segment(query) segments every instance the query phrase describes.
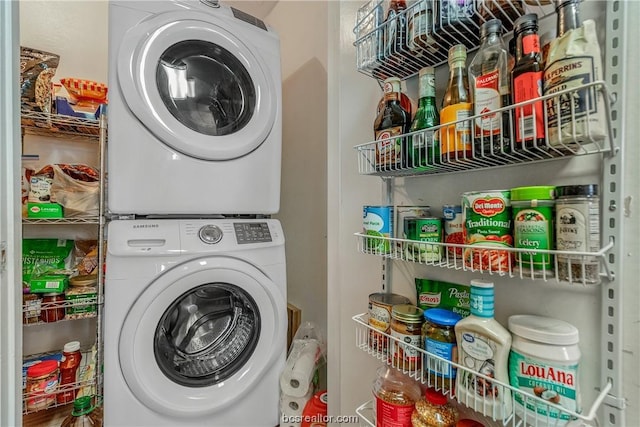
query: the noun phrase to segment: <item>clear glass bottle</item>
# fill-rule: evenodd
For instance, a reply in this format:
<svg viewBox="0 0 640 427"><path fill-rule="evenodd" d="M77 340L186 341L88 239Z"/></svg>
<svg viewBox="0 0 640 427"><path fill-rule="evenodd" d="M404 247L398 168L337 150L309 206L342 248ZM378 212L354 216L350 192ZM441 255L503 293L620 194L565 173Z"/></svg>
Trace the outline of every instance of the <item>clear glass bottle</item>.
<svg viewBox="0 0 640 427"><path fill-rule="evenodd" d="M406 167L407 159L407 149L405 137L395 137L408 133L411 123L411 115L401 105L400 101L401 93L401 80L396 77L392 77L385 80L384 85L384 94L385 104L375 119L373 125L376 142L376 170L385 171L397 170Z"/></svg>
<svg viewBox="0 0 640 427"><path fill-rule="evenodd" d="M536 14L527 14L517 20L514 32L516 40L516 61L511 74L512 86L512 98L514 104L535 99L542 96L543 68L541 49L538 33L538 20ZM515 140L517 148L545 148L544 102L539 101L515 108Z"/></svg>
<svg viewBox="0 0 640 427"><path fill-rule="evenodd" d="M472 113L471 95L469 89L468 75L466 64L467 53L464 45L458 44L449 49L448 60L450 71L449 80L443 100L440 118L442 124L451 123L468 118ZM452 162L472 157L471 120L464 120L453 125L440 128L440 136L441 156L443 162Z"/></svg>
<svg viewBox="0 0 640 427"><path fill-rule="evenodd" d="M440 121L439 113L436 105L435 84L435 71L433 67L423 67L419 73L419 101L418 108L410 128L410 132L428 129L439 125ZM439 145L436 134L432 132L419 132L412 136L409 167L423 169L440 162L440 156Z"/></svg>
<svg viewBox="0 0 640 427"><path fill-rule="evenodd" d="M94 406L91 396L84 396L76 399L73 404L73 408L71 414L64 419L60 427L102 427L103 421L102 411L101 407Z"/></svg>
<svg viewBox="0 0 640 427"><path fill-rule="evenodd" d="M474 155L484 157L499 155L510 151L509 111L497 114L492 112L510 104L510 90L509 55L501 36L502 22L498 19L493 19L484 23L480 29L481 46L469 66L469 81L474 109L474 115L485 114L488 115L475 119L474 128L474 140L475 150Z"/></svg>

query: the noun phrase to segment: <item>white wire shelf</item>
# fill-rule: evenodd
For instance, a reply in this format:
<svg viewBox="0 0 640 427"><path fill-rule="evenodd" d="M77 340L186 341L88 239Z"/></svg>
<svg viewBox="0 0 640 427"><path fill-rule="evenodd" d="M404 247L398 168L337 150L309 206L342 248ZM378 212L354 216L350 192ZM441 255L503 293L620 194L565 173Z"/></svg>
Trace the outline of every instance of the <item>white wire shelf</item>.
<svg viewBox="0 0 640 427"><path fill-rule="evenodd" d="M495 110L501 130L494 136L492 127L489 136L481 136L472 140L468 152L448 152L441 154L443 146L454 147L461 145L462 134L453 129L466 128L473 134L477 121L485 120L486 116L476 115L450 123L438 125L431 128L377 140L355 146L358 153L358 170L360 174L387 177L441 174L569 158L575 156L605 153L617 154L610 118L610 98L605 81L597 81L572 89L567 89ZM578 116L573 104L567 109L566 100L581 98L600 106L590 105ZM528 138L525 145L516 142L516 135L536 135L543 134L544 138ZM543 117L538 121L533 104L543 102ZM527 108L534 114L524 121ZM428 151L422 147L433 144L434 149ZM421 148L413 149L414 143Z"/></svg>
<svg viewBox="0 0 640 427"><path fill-rule="evenodd" d="M368 401L356 408L356 413L360 418L361 421L360 424L363 427L376 427L376 423L375 416L373 410L373 401Z"/></svg>
<svg viewBox="0 0 640 427"><path fill-rule="evenodd" d="M535 250L485 245L471 245L436 242L426 242L370 235L359 232L354 234L357 239L357 248L359 252L390 259L416 263L443 268L516 278L548 281L554 279L562 283L589 285L599 284L602 277L613 280L613 272L609 269L606 257L607 253L615 244L611 241L597 252L582 252L551 250ZM526 268L535 255L545 255L550 255L550 264L547 268L541 262L539 270Z"/></svg>
<svg viewBox="0 0 640 427"><path fill-rule="evenodd" d="M422 67L439 65L447 62L448 51L451 46L462 43L471 51L475 50L479 44L480 27L485 21L496 18L501 19L503 26L503 35L512 30L517 18L527 13L536 13L540 19L555 12L553 5L542 5L546 1L534 0L527 0L525 4L517 0L486 0L482 2L471 1L466 7L471 17L457 25L448 17L441 17L439 0L418 0L402 11L393 19L386 21L385 1L381 0L371 0L359 8L354 28L357 70L362 73L379 80L394 76L404 79L417 74ZM385 45L388 35L394 33L398 28L401 33L402 42ZM416 26L416 21L423 19L420 24ZM435 18L422 18L430 15Z"/></svg>
<svg viewBox="0 0 640 427"><path fill-rule="evenodd" d="M97 314L98 297L96 295L90 296L78 295L76 299L57 302L42 302L42 300L31 300L23 303L22 309L23 315L23 326L47 325L61 322L91 318L95 318ZM55 310L64 310L65 315L58 320L48 322L41 320L41 315L50 316L56 318Z"/></svg>
<svg viewBox="0 0 640 427"><path fill-rule="evenodd" d="M99 120L74 117L70 116L22 110L21 113L21 123L24 130L28 133L38 135L50 136L73 137L99 139L100 127Z"/></svg>
<svg viewBox="0 0 640 427"><path fill-rule="evenodd" d="M96 225L100 223L100 218L96 216L92 216L88 217L66 218L23 218L22 221L23 224L91 224Z"/></svg>
<svg viewBox="0 0 640 427"><path fill-rule="evenodd" d="M356 346L362 351L405 374L422 384L436 389L448 397L494 421L506 426L519 427L524 425L535 427L565 425L570 420L580 420L584 426L598 425L597 412L611 389L611 383L605 384L591 406L580 414L536 395L526 392L488 376L474 371L464 366L427 352L423 349L412 345L377 329L368 324L368 314L362 313L352 317L356 324ZM478 395L470 393L456 394L455 387L447 386L443 375L448 375L452 370L456 370L458 376L464 374L471 384L483 384L484 389L496 391L494 399L483 399ZM429 369L408 370L409 366L397 358L389 358L384 349L390 349L392 344L408 351L412 350L418 353L424 367L429 365ZM370 422L370 415L366 404L358 408L358 415ZM376 348L370 345L370 340L376 343ZM514 408L506 414L504 408ZM524 411L523 406L532 409ZM492 401L490 406L486 401Z"/></svg>

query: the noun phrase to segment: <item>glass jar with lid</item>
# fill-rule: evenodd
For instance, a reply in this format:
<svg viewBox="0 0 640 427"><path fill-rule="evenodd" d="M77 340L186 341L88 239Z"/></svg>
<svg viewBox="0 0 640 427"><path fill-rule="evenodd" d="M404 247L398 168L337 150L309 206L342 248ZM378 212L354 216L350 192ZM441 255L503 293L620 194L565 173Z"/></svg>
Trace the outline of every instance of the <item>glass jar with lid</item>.
<svg viewBox="0 0 640 427"><path fill-rule="evenodd" d="M412 371L419 370L422 365L422 353L418 350L422 348L422 339L423 309L409 304L401 304L392 307L391 329L390 334L393 339L391 340L390 353L393 366L397 367L404 371Z"/></svg>
<svg viewBox="0 0 640 427"><path fill-rule="evenodd" d="M433 387L439 390L450 390L455 382L456 372L456 368L452 366L450 362L456 362L457 345L454 327L457 322L463 317L452 311L439 308L425 310L424 315L425 320L422 331L424 343L424 347L427 353L424 369L428 384Z"/></svg>

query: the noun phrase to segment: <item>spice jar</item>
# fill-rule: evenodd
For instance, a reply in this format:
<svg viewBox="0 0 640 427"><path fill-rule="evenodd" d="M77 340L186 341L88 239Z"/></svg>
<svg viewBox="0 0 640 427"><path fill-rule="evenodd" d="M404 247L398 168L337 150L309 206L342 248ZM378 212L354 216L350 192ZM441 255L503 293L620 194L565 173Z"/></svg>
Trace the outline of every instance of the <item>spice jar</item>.
<svg viewBox="0 0 640 427"><path fill-rule="evenodd" d="M413 427L455 427L458 420L458 412L456 408L449 403L446 396L433 388L427 388L424 398L419 399L416 403L411 419Z"/></svg>
<svg viewBox="0 0 640 427"><path fill-rule="evenodd" d="M421 396L421 389L417 382L393 368L382 366L377 370L377 377L373 384L373 392L375 399L374 411L376 420L376 427L396 426L399 427L411 427L411 416L416 402Z"/></svg>
<svg viewBox="0 0 640 427"><path fill-rule="evenodd" d="M552 255L548 253L540 253L539 250L553 250L554 195L555 187L551 186L532 186L528 187L520 187L511 189L511 198L514 233L514 248L531 250L531 252L516 252L516 269L526 276L537 277L549 277L552 270Z"/></svg>
<svg viewBox="0 0 640 427"><path fill-rule="evenodd" d="M556 187L556 249L560 251L581 252L598 252L600 248L600 202L598 192L598 186L594 184ZM597 257L584 255L557 254L558 279L562 281L577 282L592 284L600 283L600 273L599 261Z"/></svg>
<svg viewBox="0 0 640 427"><path fill-rule="evenodd" d="M56 322L65 318L65 309L64 305L65 297L63 293L47 293L43 294L41 315L40 319L45 322Z"/></svg>
<svg viewBox="0 0 640 427"><path fill-rule="evenodd" d="M26 389L27 397L26 401L27 409L31 411L36 411L46 408L55 403L56 399L55 391L58 387L58 374L59 376L58 362L54 360L50 360L37 363L28 368L26 374Z"/></svg>
<svg viewBox="0 0 640 427"><path fill-rule="evenodd" d="M414 371L420 369L422 364L422 355L418 348L422 348L422 334L423 312L421 308L408 304L401 304L392 307L391 336L396 339L391 340L390 355L392 358L393 366L400 368L404 371Z"/></svg>
<svg viewBox="0 0 640 427"><path fill-rule="evenodd" d="M424 347L428 354L426 359L425 374L429 385L438 389L450 390L455 383L456 369L448 362L457 362L457 345L454 326L463 317L458 314L446 309L435 308L426 310L424 313L425 322L423 326L423 331ZM442 360L429 356L434 355L446 360Z"/></svg>

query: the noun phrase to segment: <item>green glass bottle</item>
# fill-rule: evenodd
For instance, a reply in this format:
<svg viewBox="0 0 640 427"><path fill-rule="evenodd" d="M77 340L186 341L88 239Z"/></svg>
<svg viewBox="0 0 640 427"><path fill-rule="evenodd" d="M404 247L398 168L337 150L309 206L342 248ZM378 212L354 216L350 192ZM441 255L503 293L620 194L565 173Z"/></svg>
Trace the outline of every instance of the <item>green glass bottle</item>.
<svg viewBox="0 0 640 427"><path fill-rule="evenodd" d="M410 128L410 132L414 132L431 128L440 124L439 113L436 106L435 87L435 72L433 67L424 67L419 72L419 105ZM409 167L421 169L428 169L434 165L440 163L440 156L439 143L437 140L437 132L430 132L419 132L412 135L412 141L410 153L411 157Z"/></svg>

